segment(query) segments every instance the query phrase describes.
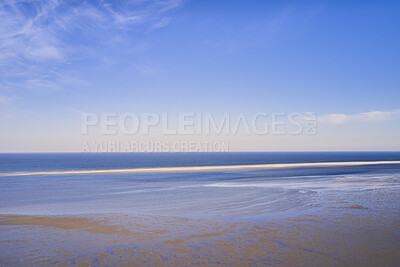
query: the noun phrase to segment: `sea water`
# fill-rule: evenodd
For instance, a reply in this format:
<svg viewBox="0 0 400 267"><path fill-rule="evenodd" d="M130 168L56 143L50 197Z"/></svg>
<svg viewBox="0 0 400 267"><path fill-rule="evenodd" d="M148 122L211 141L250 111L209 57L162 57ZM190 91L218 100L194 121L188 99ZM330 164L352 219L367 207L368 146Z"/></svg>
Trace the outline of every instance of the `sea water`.
<svg viewBox="0 0 400 267"><path fill-rule="evenodd" d="M81 174L16 176L5 176L0 178L0 214L56 215L71 214L118 213L177 216L231 220L265 220L306 213L317 213L326 212L335 207L363 207L370 210L377 209L400 209L400 165L396 164L380 165L319 167L309 167L274 169L207 171L152 173ZM86 153L0 154L0 173L41 171L96 170L153 167L199 166L315 162L377 161L400 160L400 153L396 152L286 152L274 153L109 153L92 154Z"/></svg>

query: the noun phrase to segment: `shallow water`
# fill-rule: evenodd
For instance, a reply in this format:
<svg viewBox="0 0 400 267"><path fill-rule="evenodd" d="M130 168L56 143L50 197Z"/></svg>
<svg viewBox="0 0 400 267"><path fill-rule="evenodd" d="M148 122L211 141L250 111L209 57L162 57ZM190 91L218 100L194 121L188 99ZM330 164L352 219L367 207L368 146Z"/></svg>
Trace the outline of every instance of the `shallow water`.
<svg viewBox="0 0 400 267"><path fill-rule="evenodd" d="M335 195L337 199L351 206L359 205L374 209L376 202L374 196L362 197L368 193L385 192L384 196L398 193L400 184L400 165L382 166L362 166L299 168L275 170L249 170L160 173L65 175L6 177L0 179L0 214L63 215L73 214L116 213L179 216L195 218L231 220L256 220L272 218L284 215L288 216L325 211L329 207L343 206L332 200L330 196ZM389 208L393 205L398 205L398 199L385 199Z"/></svg>

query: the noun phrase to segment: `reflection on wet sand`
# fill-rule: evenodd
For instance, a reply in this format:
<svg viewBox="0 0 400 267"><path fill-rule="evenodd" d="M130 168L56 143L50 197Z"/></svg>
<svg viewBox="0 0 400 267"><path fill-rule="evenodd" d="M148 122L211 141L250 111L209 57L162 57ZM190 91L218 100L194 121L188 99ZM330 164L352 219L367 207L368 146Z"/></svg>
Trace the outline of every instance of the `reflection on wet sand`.
<svg viewBox="0 0 400 267"><path fill-rule="evenodd" d="M146 265L225 265L240 266L251 264L260 265L266 264L279 265L355 265L373 266L380 265L396 265L400 260L400 235L398 231L400 222L398 213L382 213L371 216L367 210L356 208L346 208L341 211L340 215L304 215L282 220L265 223L227 222L160 216L135 216L115 214L67 217L53 216L32 216L0 215L0 241L3 247L0 262L6 265L56 264L60 266L75 264L82 266L103 265L141 266Z"/></svg>

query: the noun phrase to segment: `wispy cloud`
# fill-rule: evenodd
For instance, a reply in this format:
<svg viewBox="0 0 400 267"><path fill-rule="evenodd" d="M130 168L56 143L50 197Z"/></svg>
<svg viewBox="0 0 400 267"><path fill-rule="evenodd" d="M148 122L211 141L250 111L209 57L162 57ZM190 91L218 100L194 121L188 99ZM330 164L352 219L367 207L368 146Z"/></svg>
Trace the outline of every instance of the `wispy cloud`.
<svg viewBox="0 0 400 267"><path fill-rule="evenodd" d="M380 111L372 111L353 114L345 114L341 113L329 114L318 117L318 122L322 123L333 124L340 124L358 122L373 122L386 121L394 118L400 115L400 109L394 109L396 110Z"/></svg>
<svg viewBox="0 0 400 267"><path fill-rule="evenodd" d="M70 112L81 115L85 113L85 112L80 110L73 107L69 107L66 109Z"/></svg>
<svg viewBox="0 0 400 267"><path fill-rule="evenodd" d="M2 66L10 64L11 59L19 61L23 59L35 61L50 60L58 60L63 58L62 53L59 48L59 42L52 32L51 24L46 22L51 16L58 4L54 1L42 2L38 5L16 1L9 1L0 5L0 14L2 21L0 28L0 38L1 42L0 50Z"/></svg>
<svg viewBox="0 0 400 267"><path fill-rule="evenodd" d="M4 105L9 104L12 100L12 98L5 96L1 96L0 94L0 105Z"/></svg>
<svg viewBox="0 0 400 267"><path fill-rule="evenodd" d="M16 99L13 97L2 95L0 95L0 119L7 119L15 117L16 115L21 113L21 112L15 105Z"/></svg>
<svg viewBox="0 0 400 267"><path fill-rule="evenodd" d="M58 0L40 1L9 0L0 2L0 90L27 89L47 90L51 88L58 89L62 83L63 77L69 74L63 73L62 66L69 64L75 60L87 56L97 57L96 53L82 53L85 49L89 50L93 44L107 44L108 40L122 38L117 34L139 27L144 27L150 30L166 26L170 20L167 16L168 11L180 5L180 0L153 1L147 0L116 1L112 2L101 0L95 2Z"/></svg>

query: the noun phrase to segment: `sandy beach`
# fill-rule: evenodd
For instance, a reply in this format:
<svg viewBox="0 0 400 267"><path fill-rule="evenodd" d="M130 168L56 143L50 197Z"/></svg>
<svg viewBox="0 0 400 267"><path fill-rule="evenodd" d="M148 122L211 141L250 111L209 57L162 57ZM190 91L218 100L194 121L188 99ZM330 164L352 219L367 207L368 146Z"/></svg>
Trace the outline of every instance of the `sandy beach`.
<svg viewBox="0 0 400 267"><path fill-rule="evenodd" d="M116 214L72 217L60 216L34 216L0 215L0 225L1 241L10 245L0 257L2 263L13 265L17 263L32 265L55 264L61 266L75 264L80 266L103 265L135 266L215 265L245 266L249 264L264 265L298 265L302 266L323 264L329 266L341 265L386 266L395 266L400 260L399 235L393 230L399 222L397 215L386 216L386 221L382 224L377 217L369 216L355 208L348 208L340 217L328 216L306 215L268 223L245 223L221 222L162 216L129 216ZM14 228L14 234L5 234Z"/></svg>
<svg viewBox="0 0 400 267"><path fill-rule="evenodd" d="M210 171L250 169L269 169L288 168L311 167L323 167L346 166L378 165L387 164L400 164L400 161L366 161L362 162L337 162L305 163L296 163L274 164L241 165L210 166L202 166L180 167L146 168L122 169L98 170L67 171L59 171L37 172L28 172L10 173L6 173L0 174L0 176L14 176L37 175L42 175L85 174L106 174L129 173L164 172L180 172L203 171Z"/></svg>

